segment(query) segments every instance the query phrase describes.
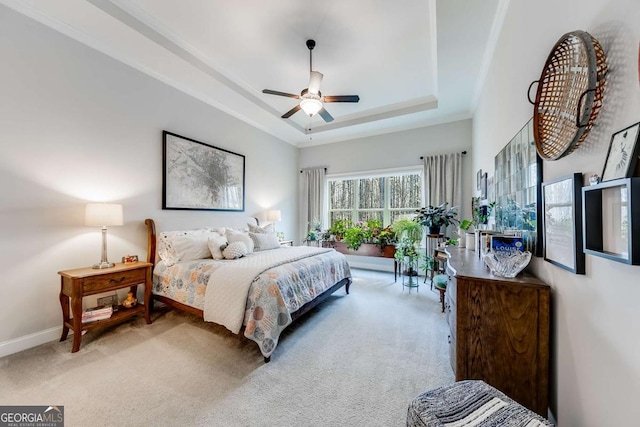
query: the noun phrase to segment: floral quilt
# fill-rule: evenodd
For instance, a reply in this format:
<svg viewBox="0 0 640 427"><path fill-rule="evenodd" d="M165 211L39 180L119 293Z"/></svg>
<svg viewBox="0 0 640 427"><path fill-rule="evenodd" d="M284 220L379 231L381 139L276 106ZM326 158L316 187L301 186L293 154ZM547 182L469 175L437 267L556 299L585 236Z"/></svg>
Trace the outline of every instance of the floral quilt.
<svg viewBox="0 0 640 427"><path fill-rule="evenodd" d="M342 279L352 277L345 256L335 251L327 252L281 265L268 270L257 276L252 283L248 293L244 318L244 335L258 344L263 355L268 358L277 346L279 335L292 321L291 314ZM162 261L155 266L153 277L153 293L202 310L205 304L206 289L211 273L226 262L209 259L179 262L169 267ZM289 250L287 247L274 250Z"/></svg>

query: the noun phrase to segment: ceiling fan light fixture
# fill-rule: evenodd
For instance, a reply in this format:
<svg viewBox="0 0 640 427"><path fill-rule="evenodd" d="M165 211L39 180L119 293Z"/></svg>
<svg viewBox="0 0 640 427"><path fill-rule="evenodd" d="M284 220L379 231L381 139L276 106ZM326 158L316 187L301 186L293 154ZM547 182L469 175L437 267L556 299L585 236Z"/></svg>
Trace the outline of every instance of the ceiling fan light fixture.
<svg viewBox="0 0 640 427"><path fill-rule="evenodd" d="M323 108L323 104L319 99L311 98L304 98L300 103L301 108L309 117L313 117L316 114Z"/></svg>

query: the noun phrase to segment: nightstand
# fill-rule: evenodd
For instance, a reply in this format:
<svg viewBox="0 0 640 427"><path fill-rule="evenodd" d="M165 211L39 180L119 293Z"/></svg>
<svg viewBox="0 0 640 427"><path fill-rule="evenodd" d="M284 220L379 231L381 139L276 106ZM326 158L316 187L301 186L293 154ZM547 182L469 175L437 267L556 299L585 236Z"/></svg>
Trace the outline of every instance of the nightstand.
<svg viewBox="0 0 640 427"><path fill-rule="evenodd" d="M280 242L280 246L293 246L293 240L283 240L281 241Z"/></svg>
<svg viewBox="0 0 640 427"><path fill-rule="evenodd" d="M63 327L60 341L66 340L69 330L73 331L74 335L73 346L71 352L77 352L80 348L83 332L101 326L108 326L125 320L139 314L144 314L147 325L151 323L149 308L150 304L152 286L151 279L152 263L138 262L127 264L117 263L115 267L104 269L94 269L90 267L61 271L57 273L61 276L61 289L59 295L63 318ZM82 301L85 296L128 288L135 296L138 284L144 284L144 303L139 303L131 308L120 307L110 318L89 323L82 323Z"/></svg>

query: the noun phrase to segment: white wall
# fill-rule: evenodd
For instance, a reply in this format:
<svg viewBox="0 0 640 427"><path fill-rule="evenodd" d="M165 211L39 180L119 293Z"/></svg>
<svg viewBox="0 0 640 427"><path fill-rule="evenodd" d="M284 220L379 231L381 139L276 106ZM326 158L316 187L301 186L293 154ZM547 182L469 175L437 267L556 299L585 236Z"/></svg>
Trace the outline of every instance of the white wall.
<svg viewBox="0 0 640 427"><path fill-rule="evenodd" d="M586 178L593 173L601 174L612 133L640 120L640 89L638 83L638 43L640 39L640 3L636 0L543 0L534 2L515 0L510 2L504 26L473 123L473 169L494 170L493 158L510 139L533 115L533 109L527 100L527 88L531 82L538 79L550 50L563 34L575 30L587 30L600 41L608 57L609 74L603 109L591 134L578 151L558 161L544 161L543 178L549 180L575 172L582 172ZM586 275L574 275L538 259L533 260L532 267L535 274L552 286L551 395L551 410L560 427L577 426L618 426L637 425L640 414L637 398L640 394L640 311L637 306L640 299L640 268L586 255Z"/></svg>
<svg viewBox="0 0 640 427"><path fill-rule="evenodd" d="M471 214L472 177L476 178L471 169L472 152L471 147L471 119L454 122L418 129L306 148L300 149L299 162L301 168L327 167L327 175L342 173L360 172L391 168L423 165L422 156L468 151L463 157L462 182L466 184L462 190L462 200L470 202L461 207L461 218L469 218ZM393 271L393 260L356 256L347 256L351 266Z"/></svg>
<svg viewBox="0 0 640 427"><path fill-rule="evenodd" d="M203 211L162 211L162 130L168 130L246 156L246 211L243 215L260 215L273 206L282 210L282 219L277 228L291 238L297 238L297 149L176 90L0 5L0 130L0 272L0 356L59 337L61 313L58 297L60 283L57 271L91 265L100 259L100 229L83 226L84 204L88 201L106 201L124 204L125 226L109 228L109 259L116 262L125 254L138 254L143 260L146 256L145 218L150 217L169 227L196 227L215 224L221 225L238 214Z"/></svg>

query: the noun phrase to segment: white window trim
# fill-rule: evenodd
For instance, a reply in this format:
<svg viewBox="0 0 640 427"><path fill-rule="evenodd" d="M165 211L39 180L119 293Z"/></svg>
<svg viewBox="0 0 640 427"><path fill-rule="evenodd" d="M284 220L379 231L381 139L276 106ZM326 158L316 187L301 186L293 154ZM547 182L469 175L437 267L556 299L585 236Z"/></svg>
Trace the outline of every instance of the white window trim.
<svg viewBox="0 0 640 427"><path fill-rule="evenodd" d="M325 176L324 189L324 204L325 208L323 214L323 223L328 227L330 226L329 219L329 181L374 178L415 174L419 175L424 185L424 165L416 165L414 166L410 166L373 170L356 172L352 172L329 174ZM420 206L424 206L424 188L420 195ZM389 197L388 193L385 197Z"/></svg>

